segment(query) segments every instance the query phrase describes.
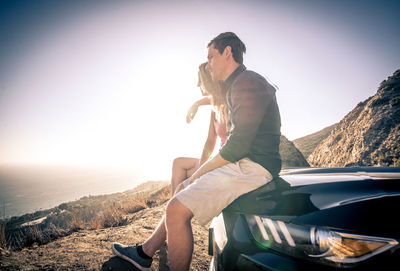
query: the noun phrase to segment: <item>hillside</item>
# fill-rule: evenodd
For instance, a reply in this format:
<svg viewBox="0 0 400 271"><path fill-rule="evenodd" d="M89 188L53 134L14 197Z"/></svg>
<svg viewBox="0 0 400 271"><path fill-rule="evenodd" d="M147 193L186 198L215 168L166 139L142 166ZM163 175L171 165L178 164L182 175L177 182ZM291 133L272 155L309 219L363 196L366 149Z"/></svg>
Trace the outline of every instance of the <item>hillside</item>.
<svg viewBox="0 0 400 271"><path fill-rule="evenodd" d="M17 217L13 217L7 221L5 233L2 238L3 243L7 238L7 250L0 248L0 270L134 270L132 266L112 255L110 247L113 241L132 244L140 243L147 239L158 224L163 214L167 202L170 196L170 187L166 181L150 181L125 192L106 195L84 197L78 200L61 204L53 208ZM208 252L208 227L201 227L194 219L193 223L194 241L194 254L190 270L208 270L210 259ZM289 140L282 136L281 141L281 151L284 167L309 166L300 151ZM156 256L151 270L168 270L167 257L167 247L166 244Z"/></svg>
<svg viewBox="0 0 400 271"><path fill-rule="evenodd" d="M110 247L113 242L117 242L133 244L140 243L150 236L153 230L157 225L163 214L166 203L162 205L142 210L136 213L127 216L128 224L123 226L94 230L81 230L70 235L56 240L47 244L39 246L36 244L31 247L18 251L8 251L0 250L0 270L114 270L136 270L123 261L113 256ZM194 240L194 253L191 266L191 270L207 270L210 258L207 253L207 247L208 243L207 234L207 228L200 226L194 220L193 224ZM169 270L167 264L167 247L165 246L156 255L152 266L152 270Z"/></svg>
<svg viewBox="0 0 400 271"><path fill-rule="evenodd" d="M98 196L84 197L76 201L65 203L52 209L46 210L39 214L29 214L10 220L7 226L12 233L8 237L16 237L21 240L17 244L8 242L7 246L14 245L14 249L0 249L0 270L134 270L131 265L113 256L110 248L113 241L132 244L140 243L147 239L155 228L162 217L167 202L170 196L170 186L165 182L147 182L133 189L124 192ZM207 253L208 249L208 228L200 226L194 219L193 228L195 244L191 270L207 270L210 258ZM155 255L152 270L168 270L167 259L167 247L165 244L160 252ZM101 207L99 211L96 207L97 205Z"/></svg>
<svg viewBox="0 0 400 271"><path fill-rule="evenodd" d="M304 156L307 160L308 157L321 142L327 137L328 137L331 132L334 128L336 124L327 127L321 130L306 136L293 140L294 144L297 148Z"/></svg>
<svg viewBox="0 0 400 271"><path fill-rule="evenodd" d="M295 145L284 136L281 136L280 149L280 153L282 160L282 168L299 167L309 167L308 163L301 152L297 149Z"/></svg>
<svg viewBox="0 0 400 271"><path fill-rule="evenodd" d="M360 103L337 124L332 131L329 136L322 141L308 158L308 162L313 166L331 167L350 166L388 166L399 165L400 149L400 69L381 83L376 94L364 101Z"/></svg>

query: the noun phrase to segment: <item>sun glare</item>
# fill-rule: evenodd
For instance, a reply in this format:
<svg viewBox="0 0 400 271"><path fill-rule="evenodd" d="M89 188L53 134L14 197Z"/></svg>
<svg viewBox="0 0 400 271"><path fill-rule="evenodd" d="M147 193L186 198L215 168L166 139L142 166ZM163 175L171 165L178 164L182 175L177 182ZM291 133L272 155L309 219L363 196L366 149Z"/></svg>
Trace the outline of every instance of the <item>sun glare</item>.
<svg viewBox="0 0 400 271"><path fill-rule="evenodd" d="M195 100L201 97L197 84L197 67L205 57L200 49L197 53L188 52L171 44L182 44L177 40L169 41L171 45L159 50L159 45L145 41L139 42L133 35L123 43L117 41L125 32L120 33L114 29L103 29L109 36L89 34L91 27L80 27L86 24L95 25L95 19L85 18L88 22L77 25L71 25L43 41L50 50L42 50L32 51L25 59L25 64L19 71L18 76L23 77L24 81L14 78L14 100L9 106L15 118L10 120L13 126L21 124L16 131L17 136L8 138L10 148L7 155L1 158L17 163L54 164L68 165L116 167L127 168L142 172L149 178L169 178L173 159L178 156L200 156L207 131L209 118L208 109L200 110L194 122L188 126L185 121L186 111ZM74 48L85 48L87 49L71 51L66 44L74 44ZM97 44L91 50L87 50L88 44ZM24 114L19 113L18 108L24 108ZM29 126L21 125L28 122ZM111 51L116 53L104 54Z"/></svg>

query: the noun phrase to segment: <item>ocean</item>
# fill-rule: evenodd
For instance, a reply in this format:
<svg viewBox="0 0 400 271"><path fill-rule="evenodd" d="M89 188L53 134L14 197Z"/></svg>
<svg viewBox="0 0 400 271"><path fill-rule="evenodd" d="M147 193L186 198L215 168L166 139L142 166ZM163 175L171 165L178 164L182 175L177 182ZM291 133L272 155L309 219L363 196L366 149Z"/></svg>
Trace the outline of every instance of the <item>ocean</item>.
<svg viewBox="0 0 400 271"><path fill-rule="evenodd" d="M133 172L124 170L84 168L40 166L0 166L0 219L23 215L24 214L51 208L65 202L76 200L84 196L106 194L125 191L132 188L145 181Z"/></svg>

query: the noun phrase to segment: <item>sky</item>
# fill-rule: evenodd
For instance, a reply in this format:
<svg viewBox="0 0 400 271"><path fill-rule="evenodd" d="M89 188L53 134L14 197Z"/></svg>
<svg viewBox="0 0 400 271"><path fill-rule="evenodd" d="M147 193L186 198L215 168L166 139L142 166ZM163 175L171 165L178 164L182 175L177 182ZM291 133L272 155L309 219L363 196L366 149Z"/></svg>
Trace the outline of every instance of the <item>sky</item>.
<svg viewBox="0 0 400 271"><path fill-rule="evenodd" d="M282 120L282 134L291 140L310 134L338 122L360 102L375 94L380 83L400 67L400 1L341 0L251 1L121 1L42 1L0 0L0 164L48 164L131 168L150 178L164 178L169 176L173 158L181 156L199 157L206 138L210 114L210 107L201 108L192 124L185 123L186 111L195 100L202 97L197 82L198 65L206 60L208 42L221 32L234 31L248 47L243 61L246 67L262 75L277 86L277 98Z"/></svg>

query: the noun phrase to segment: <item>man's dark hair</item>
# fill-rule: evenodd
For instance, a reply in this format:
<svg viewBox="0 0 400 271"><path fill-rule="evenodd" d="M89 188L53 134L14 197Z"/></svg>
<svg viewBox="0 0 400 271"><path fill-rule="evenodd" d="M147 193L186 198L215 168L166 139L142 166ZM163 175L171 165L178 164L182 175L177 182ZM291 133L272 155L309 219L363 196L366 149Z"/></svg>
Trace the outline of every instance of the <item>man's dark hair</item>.
<svg viewBox="0 0 400 271"><path fill-rule="evenodd" d="M215 46L213 47L218 50L221 55L227 46L230 46L233 57L236 62L240 64L243 64L243 55L246 51L246 47L244 43L239 39L237 35L232 32L226 32L220 34L208 43L207 48L211 46L211 45Z"/></svg>

